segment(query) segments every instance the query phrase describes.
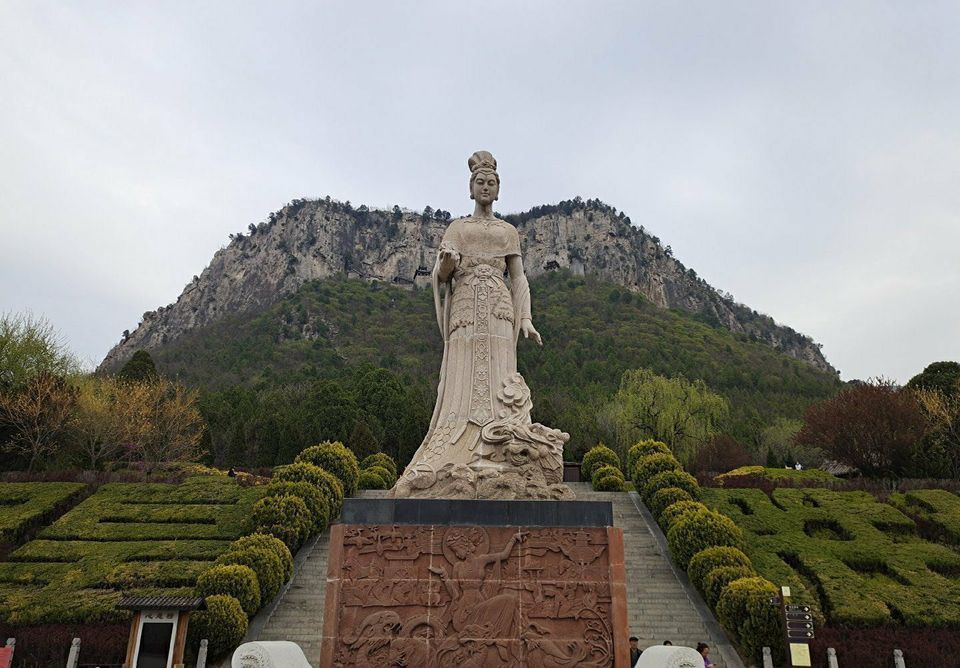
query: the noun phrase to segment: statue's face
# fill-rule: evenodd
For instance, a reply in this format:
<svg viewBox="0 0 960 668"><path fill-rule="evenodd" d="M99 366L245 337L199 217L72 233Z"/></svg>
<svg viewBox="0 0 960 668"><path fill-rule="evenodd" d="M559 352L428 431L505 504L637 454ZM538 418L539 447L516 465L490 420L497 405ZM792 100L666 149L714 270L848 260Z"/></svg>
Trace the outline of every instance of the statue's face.
<svg viewBox="0 0 960 668"><path fill-rule="evenodd" d="M490 172L479 172L473 179L471 183L471 198L483 205L491 204L498 199L499 189L499 184L496 175Z"/></svg>

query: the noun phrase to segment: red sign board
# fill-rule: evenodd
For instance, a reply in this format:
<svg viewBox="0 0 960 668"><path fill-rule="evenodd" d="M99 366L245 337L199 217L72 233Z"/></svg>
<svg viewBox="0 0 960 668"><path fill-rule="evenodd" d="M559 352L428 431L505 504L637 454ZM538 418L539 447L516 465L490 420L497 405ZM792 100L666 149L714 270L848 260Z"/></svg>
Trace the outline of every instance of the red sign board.
<svg viewBox="0 0 960 668"><path fill-rule="evenodd" d="M13 655L13 647L8 646L0 647L0 668L8 668L12 665Z"/></svg>

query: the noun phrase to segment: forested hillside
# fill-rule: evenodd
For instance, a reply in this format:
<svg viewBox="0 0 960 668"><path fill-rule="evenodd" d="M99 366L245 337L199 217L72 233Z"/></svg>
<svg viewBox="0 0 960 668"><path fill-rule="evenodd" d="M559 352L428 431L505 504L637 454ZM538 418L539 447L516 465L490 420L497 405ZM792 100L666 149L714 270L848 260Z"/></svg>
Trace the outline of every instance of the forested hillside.
<svg viewBox="0 0 960 668"><path fill-rule="evenodd" d="M442 348L429 290L412 290L353 279L337 278L309 282L281 301L256 314L233 317L188 332L151 352L161 372L204 390L201 408L208 422L211 453L217 463L271 464L286 461L306 444L328 438L342 439L361 451L383 449L403 463L420 443L432 409ZM701 380L730 401L731 418L726 430L749 447L761 430L779 417L799 418L808 404L832 395L841 387L838 378L722 327L705 323L686 313L658 307L637 294L596 278L555 270L532 281L534 320L544 339L543 349L523 340L519 345L519 366L534 394L534 418L572 433L566 456L576 459L597 441L612 438L601 416L625 370L644 367L666 376L678 374Z"/></svg>

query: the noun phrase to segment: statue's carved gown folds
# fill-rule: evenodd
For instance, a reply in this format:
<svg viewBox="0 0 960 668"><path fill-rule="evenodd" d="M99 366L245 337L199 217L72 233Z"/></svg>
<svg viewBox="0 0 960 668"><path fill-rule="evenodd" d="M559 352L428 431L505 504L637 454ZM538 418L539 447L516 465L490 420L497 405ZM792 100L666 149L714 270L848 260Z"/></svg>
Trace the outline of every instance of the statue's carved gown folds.
<svg viewBox="0 0 960 668"><path fill-rule="evenodd" d="M459 253L459 264L445 282L440 275L440 253L432 274L438 324L445 339L437 401L428 432L393 492L397 497L418 496L452 498L567 498L573 494L562 483L562 448L569 435L531 421L531 392L517 369L516 348L522 319L531 317L530 290L522 272L513 278L507 276L509 258L521 255L519 235L512 225L496 218L480 219L469 217L452 221L443 238L440 249Z"/></svg>

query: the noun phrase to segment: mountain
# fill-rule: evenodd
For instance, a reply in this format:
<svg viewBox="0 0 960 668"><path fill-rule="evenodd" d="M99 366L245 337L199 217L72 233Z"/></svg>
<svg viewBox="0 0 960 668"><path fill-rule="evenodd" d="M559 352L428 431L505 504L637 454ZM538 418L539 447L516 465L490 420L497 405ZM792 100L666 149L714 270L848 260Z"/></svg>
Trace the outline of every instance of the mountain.
<svg viewBox="0 0 960 668"><path fill-rule="evenodd" d="M202 411L209 426L211 459L220 465L269 465L290 461L302 447L327 438L353 443L358 422L366 426L383 449L404 464L421 441L433 408L442 347L429 290L411 290L395 285L340 276L311 281L256 314L238 314L195 328L150 352L160 372L202 390ZM612 445L617 434L600 416L626 369L648 368L662 375L701 379L730 402L730 422L723 428L754 451L761 462L765 454L758 439L761 431L779 418L799 418L810 403L835 395L841 385L836 375L791 358L743 335L701 321L684 311L661 308L643 296L594 275L578 276L563 268L530 280L536 325L545 340L542 348L523 340L518 345L518 367L532 389L535 420L560 427L572 435L565 456L576 458L601 439Z"/></svg>
<svg viewBox="0 0 960 668"><path fill-rule="evenodd" d="M344 276L405 287L426 286L435 254L451 214L428 207L420 214L394 207L392 211L374 210L328 199L295 200L258 225L249 225L248 233L232 235L230 244L216 253L208 266L187 285L175 303L144 314L141 323L108 353L99 368L115 370L137 350L155 351L172 344L187 334L230 318L258 313L297 291L310 281ZM531 280L562 269L576 276L592 275L640 296L657 307L688 313L706 324L722 327L830 374L837 375L813 340L720 293L672 256L671 249L616 209L596 200L575 199L554 205L538 206L524 213L504 217L519 229L526 271ZM534 296L535 321L538 300Z"/></svg>

